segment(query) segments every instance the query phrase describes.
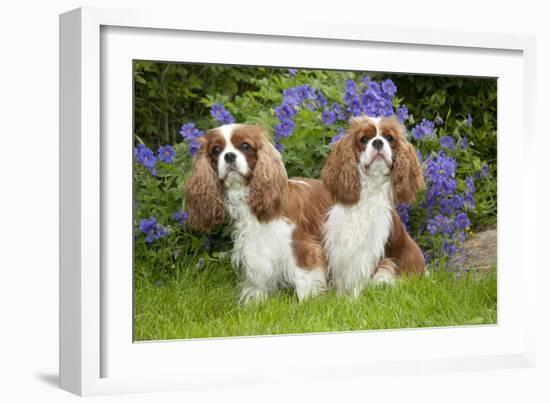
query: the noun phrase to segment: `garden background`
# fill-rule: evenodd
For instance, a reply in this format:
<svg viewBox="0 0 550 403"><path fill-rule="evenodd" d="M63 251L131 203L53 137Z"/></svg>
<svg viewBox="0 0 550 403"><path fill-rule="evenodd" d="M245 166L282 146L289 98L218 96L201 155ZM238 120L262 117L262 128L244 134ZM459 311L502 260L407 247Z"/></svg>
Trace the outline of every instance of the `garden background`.
<svg viewBox="0 0 550 403"><path fill-rule="evenodd" d="M496 323L496 261L486 271L471 270L471 259L464 245L477 232L496 226L497 188L496 79L274 68L142 62L134 63L134 129L135 133L134 192L134 335L136 340L311 332ZM375 115L396 114L408 130L409 139L415 146L424 165L427 187L413 206L399 206L398 210L410 233L420 245L429 263L430 277L426 279L406 279L391 289L369 288L359 300L337 299L332 292L299 305L291 292L283 292L263 304L244 308L237 305L238 279L230 265L231 240L228 225L219 226L211 235L193 232L186 225L187 214L183 202L183 185L189 173L192 157L198 146L196 138L210 128L233 122L261 124L268 129L281 153L290 176L318 177L331 145L345 130L349 117L364 113Z"/></svg>

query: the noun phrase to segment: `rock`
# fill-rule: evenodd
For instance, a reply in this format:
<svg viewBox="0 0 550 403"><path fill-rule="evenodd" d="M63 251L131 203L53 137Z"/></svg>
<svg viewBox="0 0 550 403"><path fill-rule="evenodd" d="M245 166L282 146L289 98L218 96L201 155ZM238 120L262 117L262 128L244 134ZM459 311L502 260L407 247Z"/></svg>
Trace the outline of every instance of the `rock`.
<svg viewBox="0 0 550 403"><path fill-rule="evenodd" d="M497 228L492 228L476 233L465 241L463 244L464 253L466 258L465 266L477 270L488 270L497 263Z"/></svg>

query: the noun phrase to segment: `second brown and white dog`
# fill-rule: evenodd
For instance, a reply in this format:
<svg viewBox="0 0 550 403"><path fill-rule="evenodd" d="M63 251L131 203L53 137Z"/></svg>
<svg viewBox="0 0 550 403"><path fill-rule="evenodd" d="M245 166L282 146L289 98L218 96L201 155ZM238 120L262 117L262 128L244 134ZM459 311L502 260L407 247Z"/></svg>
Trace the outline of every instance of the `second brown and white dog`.
<svg viewBox="0 0 550 403"><path fill-rule="evenodd" d="M423 273L426 268L421 250L405 229L395 209L396 203L410 203L415 200L416 194L424 185L422 170L413 146L406 139L403 128L394 117L373 117L361 116L352 119L350 128L344 137L336 143L322 171L322 177L325 187L332 193L336 203L329 212L326 224L325 241L329 270L333 284L339 294L350 294L356 297L370 283L393 283L398 273Z"/></svg>
<svg viewBox="0 0 550 403"><path fill-rule="evenodd" d="M201 147L194 159L192 172L186 186L186 207L189 213L189 224L196 229L207 232L215 225L223 222L226 210L232 221L234 245L232 256L233 265L242 271L244 278L242 285L241 300L245 302L261 300L282 286L289 286L295 289L299 300L318 294L326 288L326 261L322 243L323 224L325 212L332 204L332 197L319 180L297 178L289 180L280 154L268 140L265 129L258 126L231 124L211 130L199 139Z"/></svg>

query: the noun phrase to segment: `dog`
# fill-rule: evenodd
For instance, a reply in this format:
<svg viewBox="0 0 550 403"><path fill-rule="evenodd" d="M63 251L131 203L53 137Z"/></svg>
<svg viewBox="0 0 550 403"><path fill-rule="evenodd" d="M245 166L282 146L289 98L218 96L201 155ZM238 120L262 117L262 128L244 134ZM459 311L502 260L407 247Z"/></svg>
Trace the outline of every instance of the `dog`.
<svg viewBox="0 0 550 403"><path fill-rule="evenodd" d="M393 283L399 274L423 273L425 269L424 257L419 247L407 232L396 210L396 203L410 204L414 201L418 192L425 186L421 166L413 146L406 140L404 127L393 117L371 117L364 115L352 118L350 126L343 138L336 143L328 158L321 175L324 184L336 202L328 213L325 226L324 241L330 276L338 294L350 294L356 298L368 284Z"/></svg>
<svg viewBox="0 0 550 403"><path fill-rule="evenodd" d="M282 287L293 287L300 301L319 294L327 288L326 261L322 240L325 213L333 203L332 197L319 180L301 178L289 179L280 154L268 139L266 130L258 125L228 124L209 131L199 138L201 145L194 159L191 174L186 185L186 207L189 213L188 223L197 230L208 232L216 225L222 223L226 212L230 215L234 244L232 255L232 264L244 277L241 287L240 301L246 304L253 301L261 301Z"/></svg>

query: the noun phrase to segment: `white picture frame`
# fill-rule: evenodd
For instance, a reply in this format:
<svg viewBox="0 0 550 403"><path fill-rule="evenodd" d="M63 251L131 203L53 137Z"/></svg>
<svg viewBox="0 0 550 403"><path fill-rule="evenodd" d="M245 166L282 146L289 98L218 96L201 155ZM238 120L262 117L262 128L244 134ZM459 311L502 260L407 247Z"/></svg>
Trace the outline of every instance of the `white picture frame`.
<svg viewBox="0 0 550 403"><path fill-rule="evenodd" d="M333 23L309 21L283 24L236 17L231 19L203 18L184 19L167 11L82 8L60 15L60 386L78 395L90 395L247 385L329 379L388 374L527 367L535 363L535 288L536 266L535 255L521 252L529 249L527 234L535 233L536 219L533 192L518 192L510 183L520 183L524 189L535 189L536 173L522 178L508 163L519 155L526 160L536 145L530 133L534 133L535 39L529 36L373 27L351 22ZM285 65L441 74L484 75L499 77L498 121L499 209L498 325L488 326L401 330L133 343L131 336L131 243L126 224L131 216L131 206L123 207L131 193L131 105L128 101L130 72L128 61L139 59L263 65ZM332 55L330 63L315 56L321 49ZM350 59L349 54L376 56L368 63L361 57ZM399 55L413 56L405 66L398 63ZM183 44L187 46L185 54L172 53ZM120 270L106 270L115 263ZM421 60L432 57L432 64ZM112 160L116 150L117 164Z"/></svg>

